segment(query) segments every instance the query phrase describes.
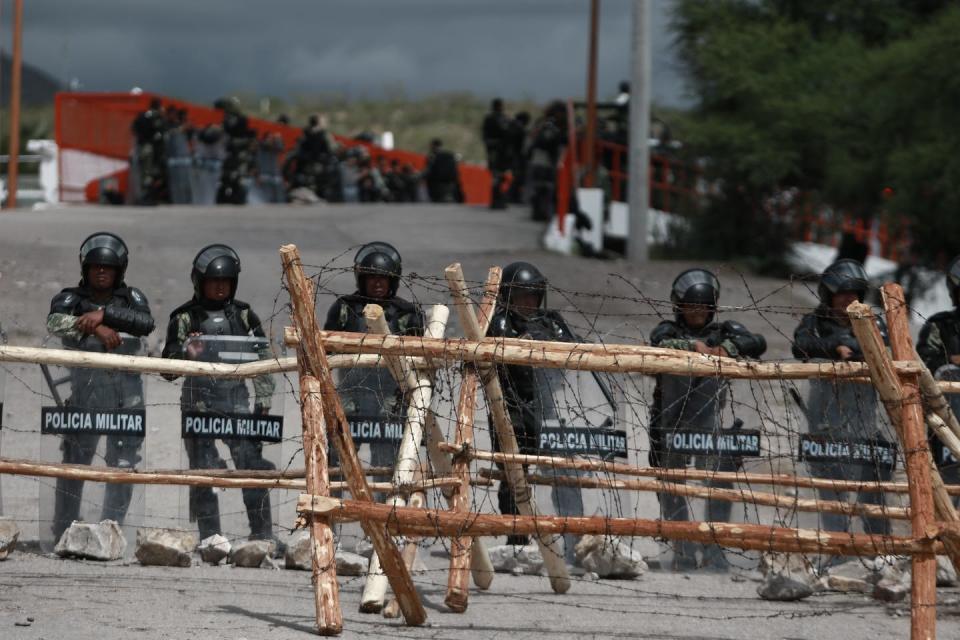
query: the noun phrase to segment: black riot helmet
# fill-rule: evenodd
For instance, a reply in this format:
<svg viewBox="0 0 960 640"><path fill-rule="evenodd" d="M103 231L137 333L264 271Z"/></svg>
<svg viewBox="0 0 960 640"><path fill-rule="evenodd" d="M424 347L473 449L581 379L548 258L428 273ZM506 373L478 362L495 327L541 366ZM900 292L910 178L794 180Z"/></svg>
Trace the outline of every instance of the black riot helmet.
<svg viewBox="0 0 960 640"><path fill-rule="evenodd" d="M82 278L81 283L86 282L87 268L91 265L102 265L115 267L117 271L115 286L122 286L128 263L128 248L122 239L117 235L107 232L97 232L87 237L80 246L79 259L81 266Z"/></svg>
<svg viewBox="0 0 960 640"><path fill-rule="evenodd" d="M547 280L535 266L527 262L520 262L510 263L503 269L498 294L500 304L507 305L514 290L525 290L535 292L538 296L538 308L545 305L546 296Z"/></svg>
<svg viewBox="0 0 960 640"><path fill-rule="evenodd" d="M681 305L699 305L712 310L707 320L707 324L712 320L719 299L720 289L719 281L713 273L707 270L699 268L693 268L685 271L678 275L672 285L670 295L677 321L682 322L682 310Z"/></svg>
<svg viewBox="0 0 960 640"><path fill-rule="evenodd" d="M833 295L839 292L847 291L856 293L860 302L864 300L869 285L867 275L862 265L857 261L850 259L841 259L830 265L821 276L818 288L818 296L822 304L830 307Z"/></svg>
<svg viewBox="0 0 960 640"><path fill-rule="evenodd" d="M237 253L229 246L222 244L213 244L205 247L199 251L194 260L191 275L196 299L203 299L203 280L207 278L229 278L232 282L231 292L228 299L232 300L236 294L239 274L241 270L241 264Z"/></svg>
<svg viewBox="0 0 960 640"><path fill-rule="evenodd" d="M393 298L397 293L402 272L402 259L397 249L388 243L378 241L364 244L357 253L354 259L354 272L357 289L362 295L366 294L364 283L365 277L370 275L385 276L389 279L388 297Z"/></svg>

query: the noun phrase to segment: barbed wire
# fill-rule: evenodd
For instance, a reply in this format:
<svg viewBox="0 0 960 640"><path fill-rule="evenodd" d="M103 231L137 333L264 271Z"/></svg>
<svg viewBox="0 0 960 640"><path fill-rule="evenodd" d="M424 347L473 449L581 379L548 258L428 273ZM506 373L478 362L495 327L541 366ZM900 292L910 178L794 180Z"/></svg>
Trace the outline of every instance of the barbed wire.
<svg viewBox="0 0 960 640"><path fill-rule="evenodd" d="M535 423L532 444L521 437L521 451L597 462L604 456L579 451L574 456L544 445L545 404L550 404L550 420L595 435L623 431L624 440L613 457L643 468L658 436L702 432L725 437L745 430L758 435L758 453L729 456L714 450L668 452L661 469L695 469L857 481L875 485L861 494L758 482L745 475L735 482L664 481L652 492L596 486L589 481L624 479L608 469L570 470L535 464L536 474L552 484L533 487L542 512L567 517L666 519L683 510L690 522L705 521L719 501L683 497L667 491L677 484L736 489L743 499L726 502L728 521L828 531L840 525L848 532L871 525L871 519L802 511L796 501L809 498L817 504L873 499L882 516L910 504L908 496L881 489L881 483L901 478L906 454L897 445L887 470L874 457L859 465L811 461L800 457L804 441L832 425L811 419L811 399L847 407L834 422L869 425L894 446L898 440L871 386L848 381L690 379L680 374L672 376L684 391L665 398L666 376L614 373L559 372L533 379L545 385L539 407L530 409L510 401L526 393L512 382L510 365L498 366L514 429ZM666 296L650 295L649 288L618 273L609 273L603 285L586 292L548 284L546 300L554 302L573 331L585 341L605 344L646 342L657 322L675 319L675 304ZM827 606L821 599L801 610L769 601L760 608L753 598L715 594L706 599L731 604L723 616L700 612L705 596L648 589L640 582L598 582L574 576L574 582L587 583L632 600L668 599L677 605L670 610L631 603L630 611L644 615L666 615L706 621L826 616L867 610L870 605L845 602ZM0 369L6 376L3 430L5 455L13 443L17 451L38 450L46 462L60 462L61 436L40 434L39 407L50 405L51 395L37 370L3 363ZM726 280L736 282L744 303L718 305L715 320L738 317L753 331L776 336L778 353L793 345L793 327L799 317L812 312L815 304L785 305L779 298L797 288L806 299L817 299L809 277L796 277L756 294L744 273L725 268ZM189 465L176 426L185 401L176 397L184 378L174 382L143 374L147 431L137 470L171 468L173 460ZM298 381L296 373L276 374L271 407L286 420L280 442L260 444L263 457L280 473L303 467L303 441L298 418ZM458 426L457 413L463 367L445 365L433 373L432 419L445 442L455 442ZM189 533L197 530L187 514L188 490L180 489L175 500L166 499L156 513L140 487L123 529L160 525ZM352 292L340 285L354 268L342 264L356 248L350 248L323 264L303 265L313 283L319 317L336 298ZM445 335L461 335L446 278L408 272L401 279L402 291L415 305L446 304L453 310ZM500 487L483 484L500 469L496 463L475 458L469 468L469 512L494 514L504 508ZM381 375L372 381L366 380L352 390L380 407L399 406L398 412L380 417L403 422L407 397ZM288 354L282 335L291 311L282 285L273 297L271 311L260 319L271 342L271 359ZM235 489L220 491L224 536L236 543L249 536L244 520L250 513ZM476 450L494 450L497 437L484 392L478 392L473 442ZM297 501L294 491L270 490L273 533L278 539L293 532L293 521L281 522L281 512L292 513ZM624 538L629 549L643 549L648 559L667 569L685 545L660 538L655 546ZM86 481L79 492L65 495L80 501L82 514L99 514L104 508L102 491ZM35 518L18 507L17 514L42 532L53 524L51 505L38 505ZM622 613L625 603L598 604L566 599L563 606L595 612ZM445 587L447 567L416 572L415 579L420 586ZM725 548L723 553L741 567L757 567L762 552ZM496 594L522 603L545 605L554 603L548 596L510 591ZM55 500L57 482L33 477L39 502ZM425 489L427 508L447 509L443 488ZM467 280L467 296L475 306L483 300L485 280ZM689 427L663 429L655 414L681 415ZM450 554L450 538L424 536L421 548L437 547ZM420 447L414 465L439 475L424 447ZM339 527L341 544L362 538L353 524ZM109 465L104 437L91 460L97 466ZM237 466L226 442L214 444L225 463ZM708 548L701 544L688 571L701 569ZM686 417L698 392L702 416ZM395 452L399 443L381 440L375 446ZM369 443L358 446L367 462L373 456ZM773 505L756 500L762 494L780 499ZM882 541L877 539L875 556L886 557ZM804 554L817 569L823 562L814 554ZM854 440L854 432L834 436L834 441ZM248 403L256 396L250 382L245 382ZM363 578L340 578L343 584L357 583ZM582 562L567 550L567 561ZM341 384L351 370L338 372ZM916 321L927 320L912 310Z"/></svg>

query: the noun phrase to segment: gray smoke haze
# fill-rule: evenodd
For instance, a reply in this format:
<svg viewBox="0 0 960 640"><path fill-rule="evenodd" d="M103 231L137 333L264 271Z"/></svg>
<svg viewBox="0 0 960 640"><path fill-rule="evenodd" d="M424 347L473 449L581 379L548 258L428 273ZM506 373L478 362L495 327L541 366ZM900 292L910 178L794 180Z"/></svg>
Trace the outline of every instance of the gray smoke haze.
<svg viewBox="0 0 960 640"><path fill-rule="evenodd" d="M469 91L482 96L545 99L585 94L589 6L588 0L277 0L270 2L231 0L82 0L28 0L25 11L24 58L67 84L75 78L83 90L127 90L136 85L146 90L202 101L237 92L286 98L325 92L374 97L388 90L401 89L412 96L449 91ZM629 77L632 2L625 0L606 0L601 4L599 94L613 96L618 82ZM652 38L654 101L666 105L684 104L683 89L667 29L671 0L654 1ZM9 43L10 9L3 8L3 43Z"/></svg>

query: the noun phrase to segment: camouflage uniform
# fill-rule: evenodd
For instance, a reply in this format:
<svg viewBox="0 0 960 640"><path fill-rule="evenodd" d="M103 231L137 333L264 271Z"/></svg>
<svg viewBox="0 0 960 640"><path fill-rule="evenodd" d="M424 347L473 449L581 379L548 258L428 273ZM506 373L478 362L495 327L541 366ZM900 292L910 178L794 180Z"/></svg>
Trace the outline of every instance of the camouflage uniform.
<svg viewBox="0 0 960 640"><path fill-rule="evenodd" d="M721 415L728 393L728 383L718 377L691 377L661 374L656 379L650 424L650 465L665 468L685 468L692 457L687 454L667 452L665 442L676 432L690 431L721 432ZM657 347L694 352L697 341L720 347L731 357L759 357L765 350L765 341L737 322L709 323L699 329L690 328L680 318L662 321L651 334L651 344ZM717 544L702 545L690 542L680 542L675 553L674 564L677 569L694 566L696 550L702 549L704 566L723 570L728 564L721 549ZM665 493L658 493L662 517L666 520L683 521L690 520L686 497ZM697 455L695 461L696 468L714 471L735 471L738 463L732 456ZM729 522L733 505L729 501L707 500L705 520L709 522ZM731 483L713 481L705 483L710 487L732 489Z"/></svg>
<svg viewBox="0 0 960 640"><path fill-rule="evenodd" d="M806 409L809 434L839 441L873 441L890 442L890 436L879 427L878 402L876 392L871 386L828 380L811 380ZM804 316L795 332L792 351L796 358L838 361L838 346L846 346L853 350L853 360L863 361L862 351L849 325L838 322L828 307L822 304L812 313ZM860 481L888 481L893 470L881 464L844 464L837 462L809 462L811 475L820 478ZM822 513L820 526L829 531L850 531L850 516ZM862 518L864 529L868 534L890 535L890 522L884 518ZM880 492L862 492L858 497L858 503L884 505L884 495ZM817 491L820 499L847 501L847 492L821 489ZM885 341L887 328L879 317L877 321Z"/></svg>
<svg viewBox="0 0 960 640"><path fill-rule="evenodd" d="M47 321L47 332L62 339L63 348L104 353L106 349L97 336L84 334L76 329L77 319L85 313L102 309L104 313L103 324L117 331L139 337L149 335L154 326L147 299L138 289L121 284L106 301L94 301L91 290L84 286L65 289L53 298ZM92 410L144 409L143 383L139 374L111 370L75 368L70 370L70 397L64 402L68 406ZM55 538L59 539L65 529L79 516L84 481L57 479L53 531ZM106 436L105 462L107 466L133 470L139 462L143 436ZM101 436L88 434L62 436L61 443L64 463L90 465L95 454ZM123 523L132 497L132 484L106 484L101 518ZM126 339L113 353L132 355L140 352L140 339Z"/></svg>
<svg viewBox="0 0 960 640"><path fill-rule="evenodd" d="M248 304L233 299L217 310L205 308L204 303L194 298L171 313L163 357L187 359L185 344L191 334L265 337L260 321ZM184 380L181 397L181 410L250 414L249 394L245 381L191 376ZM221 531L218 498L211 487L190 487L191 519L197 519L201 540ZM268 539L272 537L272 518L269 492L265 489L242 489L252 539ZM237 469L272 470L276 467L262 456L262 443L245 439L223 438ZM184 441L190 469L226 469L226 462L219 456L214 439L192 439ZM254 413L268 413L276 384L270 375L254 378ZM261 353L261 357L268 357L269 353Z"/></svg>
<svg viewBox="0 0 960 640"><path fill-rule="evenodd" d="M338 387L346 416L382 416L391 420L401 420L405 418L407 400L388 371L383 368L355 368L345 372L340 376ZM362 311L367 304L377 304L383 308L385 318L392 334L423 336L425 321L420 307L397 296L384 300L370 298L356 293L339 297L329 310L324 326L325 330L360 332L368 331ZM375 467L394 467L399 450L398 443L388 442L370 443L371 465ZM331 467L340 465L337 450L330 448L329 463Z"/></svg>

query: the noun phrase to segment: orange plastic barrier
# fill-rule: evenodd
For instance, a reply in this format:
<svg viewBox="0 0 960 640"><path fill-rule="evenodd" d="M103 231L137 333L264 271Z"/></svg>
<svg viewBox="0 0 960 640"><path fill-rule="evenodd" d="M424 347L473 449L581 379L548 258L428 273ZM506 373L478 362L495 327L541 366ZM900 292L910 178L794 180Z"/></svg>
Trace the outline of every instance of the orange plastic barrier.
<svg viewBox="0 0 960 640"><path fill-rule="evenodd" d="M128 161L133 144L131 125L136 116L147 109L153 97L161 99L164 105L171 105L186 110L188 123L196 127L222 123L222 112L212 108L149 93L135 95L126 93L84 93L62 92L55 96L55 139L61 151L70 150L116 160ZM466 204L490 204L491 175L485 167L473 164L459 163L461 183ZM373 161L383 158L388 162L395 159L402 163L409 163L419 172L425 167L426 155L400 150L385 150L379 147L340 136L334 136L337 142L347 147L366 146ZM81 192L84 199L96 201L99 181L105 178L117 178L117 183L125 189L126 181L125 171L111 172L95 176L83 185L67 185L63 182L64 170L64 154L60 153L61 199L69 198L71 192ZM260 136L267 133L279 134L284 142L285 153L291 151L302 132L301 128L249 117L249 125Z"/></svg>

